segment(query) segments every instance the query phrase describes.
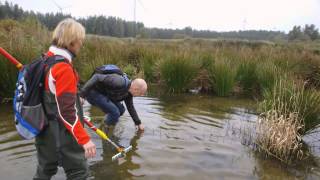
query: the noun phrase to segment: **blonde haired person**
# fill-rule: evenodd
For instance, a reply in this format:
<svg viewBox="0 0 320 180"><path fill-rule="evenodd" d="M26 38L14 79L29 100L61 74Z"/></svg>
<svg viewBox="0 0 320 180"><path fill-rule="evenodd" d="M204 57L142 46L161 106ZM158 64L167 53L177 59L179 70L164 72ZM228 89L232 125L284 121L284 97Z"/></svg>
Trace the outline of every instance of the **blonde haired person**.
<svg viewBox="0 0 320 180"><path fill-rule="evenodd" d="M49 179L57 173L57 168L59 165L63 167L68 179L86 179L88 176L88 167L86 158L94 157L96 153L96 148L87 133L78 115L76 100L77 88L79 78L72 64L75 57L79 52L85 37L85 30L83 26L75 20L68 18L60 22L55 29L53 33L53 39L52 44L45 56L45 60L49 61L49 59L55 63L48 67L45 80L44 104L48 119L48 126L40 135L36 137L36 141L35 145L37 150L38 164L36 173L34 177L35 180L45 179Z"/></svg>

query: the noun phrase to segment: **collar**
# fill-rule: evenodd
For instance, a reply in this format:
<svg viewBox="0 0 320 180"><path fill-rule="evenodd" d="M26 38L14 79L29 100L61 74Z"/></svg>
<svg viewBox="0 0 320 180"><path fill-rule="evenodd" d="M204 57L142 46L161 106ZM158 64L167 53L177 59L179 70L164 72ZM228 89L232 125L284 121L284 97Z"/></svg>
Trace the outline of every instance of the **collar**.
<svg viewBox="0 0 320 180"><path fill-rule="evenodd" d="M72 61L75 56L75 55L68 50L67 49L56 47L58 46L51 45L49 49L49 51L53 53L54 55L58 55L62 56L67 59L71 64L72 62Z"/></svg>

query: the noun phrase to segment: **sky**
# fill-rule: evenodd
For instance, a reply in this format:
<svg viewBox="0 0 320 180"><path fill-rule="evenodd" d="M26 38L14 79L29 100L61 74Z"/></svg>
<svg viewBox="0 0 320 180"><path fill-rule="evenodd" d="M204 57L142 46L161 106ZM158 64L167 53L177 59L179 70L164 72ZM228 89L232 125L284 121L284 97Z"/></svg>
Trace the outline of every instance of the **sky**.
<svg viewBox="0 0 320 180"><path fill-rule="evenodd" d="M228 31L239 30L275 30L288 32L295 25L315 24L320 29L320 0L67 0L6 0L9 2L15 3L26 10L33 10L37 12L59 12L61 7L62 13L68 13L75 17L86 17L92 15L116 16L126 20L134 21L134 4L136 4L136 21L143 22L146 27L173 28L182 28L190 26L194 29L203 30Z"/></svg>

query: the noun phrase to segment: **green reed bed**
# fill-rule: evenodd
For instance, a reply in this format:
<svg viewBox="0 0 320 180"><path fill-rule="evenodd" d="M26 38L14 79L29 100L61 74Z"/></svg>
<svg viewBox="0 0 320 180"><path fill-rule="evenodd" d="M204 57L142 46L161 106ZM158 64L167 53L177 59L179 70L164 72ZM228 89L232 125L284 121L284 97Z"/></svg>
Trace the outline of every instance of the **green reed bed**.
<svg viewBox="0 0 320 180"><path fill-rule="evenodd" d="M179 93L184 92L189 86L195 77L196 77L199 70L199 66L195 58L189 56L186 54L179 54L172 56L168 56L161 60L159 67L160 71L160 77L162 81L163 81L170 92L174 92Z"/></svg>
<svg viewBox="0 0 320 180"><path fill-rule="evenodd" d="M243 92L247 94L254 92L254 91L256 88L258 82L257 73L257 64L255 61L245 60L241 60L237 70L236 78L242 88Z"/></svg>
<svg viewBox="0 0 320 180"><path fill-rule="evenodd" d="M228 60L224 59L217 59L213 64L209 70L209 75L212 85L214 93L218 96L229 96L233 90L235 86L236 82L236 68L238 67L233 66L232 62Z"/></svg>
<svg viewBox="0 0 320 180"><path fill-rule="evenodd" d="M150 83L162 83L174 92L179 92L184 91L190 88L198 88L207 89L219 96L228 96L232 94L242 93L247 94L250 98L253 93L261 96L264 90L269 90L273 87L276 77L289 72L293 78L307 81L312 86L317 86L320 72L319 68L320 56L300 46L287 44L276 44L268 42L262 42L227 40L187 39L173 40L164 40L138 39L126 38L122 39L92 35L88 35L80 54L77 57L74 62L76 68L79 72L81 78L84 82L90 77L95 67L105 64L115 64L124 69L133 77L143 77ZM50 43L50 32L42 26L35 20L30 19L19 22L11 20L4 20L0 21L0 45L6 49L16 57L24 62L28 62L47 50ZM8 67L11 65L2 63L0 67L3 71L0 71L0 89L3 96L10 96L14 86L12 82L15 79L8 81L8 74L12 77L16 72ZM173 64L182 64L187 67L192 66L197 68L191 68L185 71L175 68L170 66L170 59L174 59ZM180 76L168 75L175 73L175 69L178 69L176 73L181 74L185 73L185 77L193 77L187 80L183 80ZM191 62L190 58L195 66L187 63L183 64L180 62Z"/></svg>

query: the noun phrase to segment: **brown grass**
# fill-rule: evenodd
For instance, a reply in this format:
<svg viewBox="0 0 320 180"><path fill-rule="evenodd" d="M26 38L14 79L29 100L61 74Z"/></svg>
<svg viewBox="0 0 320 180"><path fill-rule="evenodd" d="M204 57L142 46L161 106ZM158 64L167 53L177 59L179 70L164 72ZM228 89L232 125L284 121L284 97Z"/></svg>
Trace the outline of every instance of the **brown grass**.
<svg viewBox="0 0 320 180"><path fill-rule="evenodd" d="M304 155L302 148L301 134L299 134L299 130L304 127L303 126L299 118L298 113L293 112L286 115L281 114L279 110L274 109L262 114L259 118L257 126L257 133L256 142L258 146L258 151L274 157L285 163L290 163L298 158L299 160L303 159Z"/></svg>

